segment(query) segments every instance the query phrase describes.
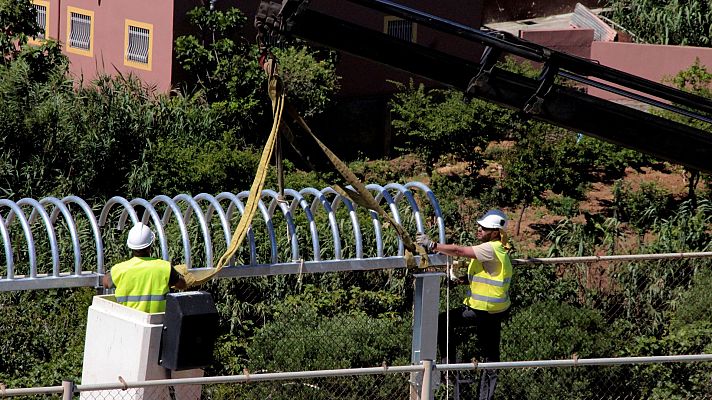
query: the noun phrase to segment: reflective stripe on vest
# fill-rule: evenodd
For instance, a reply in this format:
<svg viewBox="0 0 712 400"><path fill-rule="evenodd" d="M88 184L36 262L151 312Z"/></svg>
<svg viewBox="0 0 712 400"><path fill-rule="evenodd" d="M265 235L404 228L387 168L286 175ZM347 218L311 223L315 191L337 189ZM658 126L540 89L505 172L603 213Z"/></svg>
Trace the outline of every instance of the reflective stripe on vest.
<svg viewBox="0 0 712 400"><path fill-rule="evenodd" d="M500 241L489 242L492 246L495 256L499 263L499 268L496 275L491 275L485 270L481 261L474 259L470 262L468 269L468 278L470 281L470 289L467 296L464 300L464 304L474 309L487 311L491 313L496 313L504 311L508 309L511 303L508 293L511 281L512 273L512 267L510 259Z"/></svg>
<svg viewBox="0 0 712 400"><path fill-rule="evenodd" d="M167 297L164 295L140 295L138 296L124 296L116 297L117 302L121 303L130 302L143 302L160 301L164 301Z"/></svg>
<svg viewBox="0 0 712 400"><path fill-rule="evenodd" d="M511 280L511 277L505 278L504 281L499 281L492 279L485 278L478 276L472 275L468 275L468 279L472 282L478 282L501 287L505 285L505 284L509 284Z"/></svg>
<svg viewBox="0 0 712 400"><path fill-rule="evenodd" d="M115 265L110 271L112 281L116 287L115 298L121 304L148 313L155 313L164 312L166 307L165 296L168 292L171 267L169 262L164 260L146 257L134 257L129 260Z"/></svg>

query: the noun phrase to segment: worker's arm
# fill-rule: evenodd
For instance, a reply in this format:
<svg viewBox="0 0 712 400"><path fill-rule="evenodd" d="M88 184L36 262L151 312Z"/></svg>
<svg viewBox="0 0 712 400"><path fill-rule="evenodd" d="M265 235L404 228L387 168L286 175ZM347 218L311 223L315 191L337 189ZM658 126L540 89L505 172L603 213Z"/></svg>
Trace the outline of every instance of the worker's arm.
<svg viewBox="0 0 712 400"><path fill-rule="evenodd" d="M472 246L463 246L452 244L434 243L432 250L446 255L456 257L477 258Z"/></svg>
<svg viewBox="0 0 712 400"><path fill-rule="evenodd" d="M102 276L102 284L104 288L108 289L113 287L113 281L111 280L111 276L110 272L107 272L106 274Z"/></svg>

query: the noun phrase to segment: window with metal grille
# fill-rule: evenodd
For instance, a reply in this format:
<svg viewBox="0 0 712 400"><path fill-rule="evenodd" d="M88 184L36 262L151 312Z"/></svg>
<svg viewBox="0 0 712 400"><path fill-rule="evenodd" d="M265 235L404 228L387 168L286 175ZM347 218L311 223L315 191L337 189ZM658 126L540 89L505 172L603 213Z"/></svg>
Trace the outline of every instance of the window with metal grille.
<svg viewBox="0 0 712 400"><path fill-rule="evenodd" d="M47 7L43 5L37 4L32 4L36 11L36 21L40 29L39 33L36 36L37 39L45 39L47 26Z"/></svg>
<svg viewBox="0 0 712 400"><path fill-rule="evenodd" d="M149 49L150 33L149 29L128 25L128 40L126 52L126 60L131 61L147 64L149 63Z"/></svg>
<svg viewBox="0 0 712 400"><path fill-rule="evenodd" d="M71 21L69 43L69 47L86 50L90 50L91 46L91 16L73 12L71 14Z"/></svg>
<svg viewBox="0 0 712 400"><path fill-rule="evenodd" d="M386 33L391 36L404 40L409 41L413 41L413 22L401 19L394 19L396 18L387 20L387 26Z"/></svg>

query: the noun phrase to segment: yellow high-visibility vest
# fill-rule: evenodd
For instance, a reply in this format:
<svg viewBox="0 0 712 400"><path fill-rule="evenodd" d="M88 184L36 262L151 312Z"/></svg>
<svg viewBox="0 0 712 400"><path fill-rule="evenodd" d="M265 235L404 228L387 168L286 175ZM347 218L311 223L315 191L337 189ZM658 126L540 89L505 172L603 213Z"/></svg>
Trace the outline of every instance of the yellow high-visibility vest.
<svg viewBox="0 0 712 400"><path fill-rule="evenodd" d="M473 309L487 311L490 313L498 313L507 310L511 304L509 297L509 290L512 274L512 266L511 261L500 240L491 242L495 255L501 266L496 275L490 275L484 268L482 262L476 259L472 259L468 267L468 278L470 282L468 295L463 303Z"/></svg>
<svg viewBox="0 0 712 400"><path fill-rule="evenodd" d="M129 260L115 265L111 270L111 280L116 288L115 296L118 303L149 313L155 313L164 312L166 307L166 295L169 291L169 283L171 267L170 262L164 260L147 257L134 257Z"/></svg>

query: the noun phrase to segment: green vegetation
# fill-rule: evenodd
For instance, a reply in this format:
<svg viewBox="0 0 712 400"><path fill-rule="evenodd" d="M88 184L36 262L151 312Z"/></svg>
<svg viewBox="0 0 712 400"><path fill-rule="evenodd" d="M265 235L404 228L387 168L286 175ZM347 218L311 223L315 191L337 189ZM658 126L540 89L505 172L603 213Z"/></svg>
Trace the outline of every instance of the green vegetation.
<svg viewBox="0 0 712 400"><path fill-rule="evenodd" d="M154 92L132 76L104 77L78 84L68 79L66 62L55 42L32 48L24 44L36 27L19 23L33 20L28 0L0 0L0 18L11 22L0 33L3 52L0 79L0 195L7 198L77 195L98 203L114 195L150 197L157 194L238 192L249 188L270 114L263 73L257 67L255 48L237 35L246 18L237 10L211 13L200 7L189 14L200 33L176 40L176 56L189 77L185 87L169 96ZM709 192L692 187L687 196L675 196L653 182L634 186L623 180L626 168L664 168L647 156L525 118L519 114L445 90L431 90L408 81L390 101L396 160L349 160L355 172L370 182L426 180L441 202L450 241L473 243L476 216L491 206L505 207L516 220L526 212L541 213L534 244L515 236L516 256L574 256L624 252L655 253L710 250L712 214ZM699 353L712 351L710 260L700 259L571 266L543 265L518 268L513 280L512 314L504 329L503 357L511 360ZM378 271L218 280L205 285L215 298L221 317L220 336L209 375L292 370L404 364L409 361L412 277L403 271ZM79 380L86 311L93 291L85 289L0 294L0 381L9 387L55 385L63 379ZM590 398L602 386L617 382L615 397L688 398L711 391L708 364L622 368L531 371L501 376L503 398ZM278 51L290 95L303 114L313 118L326 111L338 86L333 54L296 44ZM214 391L212 398L334 398L322 388L307 384L269 389L239 385ZM303 171L294 160L285 160L287 187L325 187L334 179L331 170ZM709 97L710 74L697 63L670 80L679 87ZM376 386L385 396L404 391L403 380L368 377L347 382L339 390L360 395L356 388ZM603 211L593 213L580 206L594 181L613 185L613 200ZM125 257L124 251L107 232L107 264ZM394 250L398 239L387 231L384 246ZM532 69L509 62L507 68L530 74ZM286 238L278 238L281 252L289 248ZM17 254L17 265L26 265L27 255ZM264 225L254 224L255 235L264 235ZM344 248L352 248L349 235L343 235ZM333 254L334 249L325 244L322 256ZM364 242L372 242L373 232L366 231ZM258 254L267 254L267 245L259 245ZM49 254L38 254L40 261L49 260ZM404 222L414 232L411 217Z"/></svg>
<svg viewBox="0 0 712 400"><path fill-rule="evenodd" d="M709 47L712 36L712 6L709 1L699 0L676 1L658 0L609 0L608 4L613 10L612 19L634 34L637 40L645 43Z"/></svg>

